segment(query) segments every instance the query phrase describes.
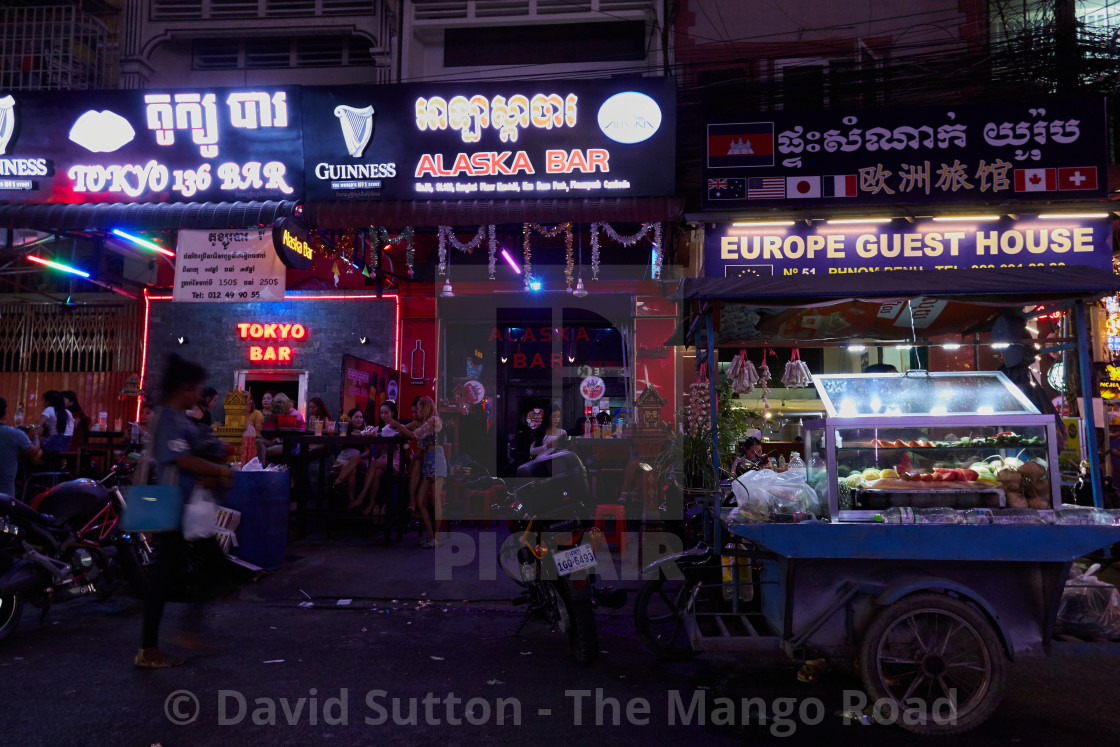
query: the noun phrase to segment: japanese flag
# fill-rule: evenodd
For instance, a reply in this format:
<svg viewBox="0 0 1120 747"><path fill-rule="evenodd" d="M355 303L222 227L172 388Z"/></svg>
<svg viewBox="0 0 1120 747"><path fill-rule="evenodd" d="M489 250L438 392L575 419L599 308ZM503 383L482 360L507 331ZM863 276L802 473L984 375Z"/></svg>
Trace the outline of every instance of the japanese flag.
<svg viewBox="0 0 1120 747"><path fill-rule="evenodd" d="M821 198L821 176L808 176L806 177L787 177L786 194L787 198Z"/></svg>
<svg viewBox="0 0 1120 747"><path fill-rule="evenodd" d="M1057 189L1057 174L1055 168L1039 168L1037 169L1016 169L1014 173L1016 192L1047 191L1053 191Z"/></svg>

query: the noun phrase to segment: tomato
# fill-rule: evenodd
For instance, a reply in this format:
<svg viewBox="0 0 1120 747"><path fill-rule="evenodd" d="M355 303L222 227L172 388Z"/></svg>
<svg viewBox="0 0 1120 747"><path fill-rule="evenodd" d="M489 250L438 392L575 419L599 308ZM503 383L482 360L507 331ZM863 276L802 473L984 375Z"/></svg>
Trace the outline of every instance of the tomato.
<svg viewBox="0 0 1120 747"><path fill-rule="evenodd" d="M915 448L920 446L919 442L915 440L910 440L908 444L909 446L910 447Z"/></svg>
<svg viewBox="0 0 1120 747"><path fill-rule="evenodd" d="M978 480L978 472L974 470L968 469L963 469L961 470L965 477L963 478L967 481L974 481Z"/></svg>
<svg viewBox="0 0 1120 747"><path fill-rule="evenodd" d="M894 447L899 448L903 448L907 446L907 444L901 440L895 440L892 445Z"/></svg>

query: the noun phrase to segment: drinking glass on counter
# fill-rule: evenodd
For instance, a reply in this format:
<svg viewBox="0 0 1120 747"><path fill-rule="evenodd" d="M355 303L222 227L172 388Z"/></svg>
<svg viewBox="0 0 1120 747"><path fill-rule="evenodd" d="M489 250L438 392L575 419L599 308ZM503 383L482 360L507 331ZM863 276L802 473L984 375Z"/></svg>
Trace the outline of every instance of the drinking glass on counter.
<svg viewBox="0 0 1120 747"><path fill-rule="evenodd" d="M318 436L322 435L323 427L323 423L321 419L317 418L313 420L313 426L314 434Z"/></svg>
<svg viewBox="0 0 1120 747"><path fill-rule="evenodd" d="M326 431L328 435L334 435L336 431L336 423L332 420L328 420L326 424Z"/></svg>

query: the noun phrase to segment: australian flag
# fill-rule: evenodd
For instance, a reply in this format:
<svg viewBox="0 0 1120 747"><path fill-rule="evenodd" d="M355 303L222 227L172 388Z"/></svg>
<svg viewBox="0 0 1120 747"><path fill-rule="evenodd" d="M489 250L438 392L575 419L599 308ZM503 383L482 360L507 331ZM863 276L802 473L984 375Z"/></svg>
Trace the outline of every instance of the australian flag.
<svg viewBox="0 0 1120 747"><path fill-rule="evenodd" d="M745 178L715 178L707 180L707 196L709 200L745 199L746 191Z"/></svg>

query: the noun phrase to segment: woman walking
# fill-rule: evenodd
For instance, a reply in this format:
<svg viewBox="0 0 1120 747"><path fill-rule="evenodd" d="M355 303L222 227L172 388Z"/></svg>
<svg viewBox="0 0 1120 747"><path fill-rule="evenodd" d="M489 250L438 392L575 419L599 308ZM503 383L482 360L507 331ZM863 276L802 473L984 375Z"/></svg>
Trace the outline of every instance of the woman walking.
<svg viewBox="0 0 1120 747"><path fill-rule="evenodd" d="M205 372L201 366L172 355L168 362L162 381L163 404L155 414L150 452L152 480L158 484L178 484L183 505L188 504L191 493L197 484L210 489L232 486L232 472L219 461L226 455L224 445L190 420L185 412L196 406L201 395ZM180 530L158 533L156 561L151 573L151 583L144 604L140 648L133 661L137 667L162 668L182 665L183 659L165 653L158 648L159 629L170 588L183 582L191 548ZM208 544L216 546L212 538L198 542L198 550L205 552Z"/></svg>
<svg viewBox="0 0 1120 747"><path fill-rule="evenodd" d="M405 425L391 417L387 422L402 435L416 441L419 458L423 459L421 479L412 500L418 510L427 540L420 543L422 547L431 548L443 546L436 534L442 523L442 492L444 480L447 475L447 464L442 445L437 443L438 435L444 425L437 414L434 401L428 397L421 397L416 407L417 418L413 424ZM428 491L433 493L431 511L428 505Z"/></svg>

